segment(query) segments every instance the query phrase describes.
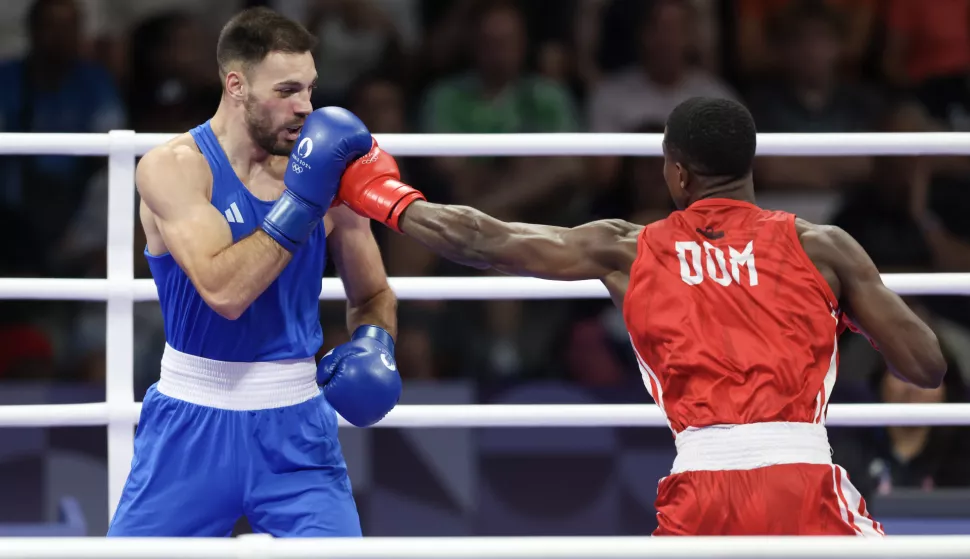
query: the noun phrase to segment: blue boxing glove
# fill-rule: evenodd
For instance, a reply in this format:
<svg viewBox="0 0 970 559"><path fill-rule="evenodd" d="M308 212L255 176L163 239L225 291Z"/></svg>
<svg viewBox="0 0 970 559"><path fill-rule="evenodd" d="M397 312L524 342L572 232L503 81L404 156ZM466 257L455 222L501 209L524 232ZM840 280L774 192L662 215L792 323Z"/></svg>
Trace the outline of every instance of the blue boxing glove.
<svg viewBox="0 0 970 559"><path fill-rule="evenodd" d="M325 107L313 111L305 121L295 147L290 156L284 178L286 189L267 215L262 224L262 229L287 250L293 252L308 239L313 230L329 208L338 190L342 174L348 165L369 151L372 146L372 137L365 125L349 111L338 107Z"/></svg>
<svg viewBox="0 0 970 559"><path fill-rule="evenodd" d="M394 341L384 329L376 326L364 325L355 330L350 341L335 348L325 355L318 366L317 379L328 401L343 418L357 427L368 427L378 422L398 403L402 390L402 383L394 357Z"/></svg>

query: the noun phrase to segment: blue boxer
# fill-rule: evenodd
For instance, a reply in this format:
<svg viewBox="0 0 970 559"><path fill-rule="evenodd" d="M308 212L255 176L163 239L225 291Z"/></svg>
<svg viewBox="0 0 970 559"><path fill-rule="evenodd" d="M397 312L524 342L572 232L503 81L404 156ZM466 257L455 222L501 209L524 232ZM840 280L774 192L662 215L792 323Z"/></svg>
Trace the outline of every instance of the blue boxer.
<svg viewBox="0 0 970 559"><path fill-rule="evenodd" d="M205 369L210 373L204 385L190 375L201 361L168 346L163 357L162 379L146 393L135 442L135 459L108 536L228 536L239 518L245 516L255 531L280 536L361 536L361 529L348 475L337 437L337 415L313 382L313 361L288 364L279 369L254 367L245 372L246 364L222 363ZM230 379L240 376L277 385L279 392L254 410L230 409L231 392L240 388ZM212 374L221 367L222 374Z"/></svg>
<svg viewBox="0 0 970 559"><path fill-rule="evenodd" d="M310 97L316 73L312 57L312 37L299 25L262 7L245 11L230 21L220 38L219 61L225 87L219 108L210 120L146 154L137 167L136 182L142 201L140 216L147 240L145 252L158 293L167 337L159 380L146 393L137 430L131 470L107 536L227 536L243 515L255 531L281 537L361 536L361 527L337 433L337 413L356 426L367 427L382 419L397 403L402 389L394 357L395 304L368 221L346 208L331 208L345 166L370 151L372 139L364 124L346 110L330 107L312 111ZM323 341L319 313L319 296L329 242L348 296L351 338L315 363Z"/></svg>

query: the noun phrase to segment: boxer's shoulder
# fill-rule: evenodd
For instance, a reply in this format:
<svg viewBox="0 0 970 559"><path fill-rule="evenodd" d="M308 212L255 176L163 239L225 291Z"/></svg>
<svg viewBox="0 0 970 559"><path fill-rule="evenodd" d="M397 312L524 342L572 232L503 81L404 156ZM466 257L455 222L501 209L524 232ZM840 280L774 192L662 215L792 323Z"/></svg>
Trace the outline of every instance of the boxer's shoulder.
<svg viewBox="0 0 970 559"><path fill-rule="evenodd" d="M797 237L805 252L812 258L826 259L835 250L844 232L836 226L815 224L796 217L794 223Z"/></svg>
<svg viewBox="0 0 970 559"><path fill-rule="evenodd" d="M149 150L140 161L139 167L147 171L164 173L168 168L173 167L180 171L193 172L202 169L208 173L208 166L204 156L189 133L183 133L172 139Z"/></svg>
<svg viewBox="0 0 970 559"><path fill-rule="evenodd" d="M140 160L136 169L136 186L143 197L153 198L155 194L177 195L182 193L191 195L202 194L208 197L212 184L212 174L208 163L190 135L186 133L178 136L167 142L149 150Z"/></svg>

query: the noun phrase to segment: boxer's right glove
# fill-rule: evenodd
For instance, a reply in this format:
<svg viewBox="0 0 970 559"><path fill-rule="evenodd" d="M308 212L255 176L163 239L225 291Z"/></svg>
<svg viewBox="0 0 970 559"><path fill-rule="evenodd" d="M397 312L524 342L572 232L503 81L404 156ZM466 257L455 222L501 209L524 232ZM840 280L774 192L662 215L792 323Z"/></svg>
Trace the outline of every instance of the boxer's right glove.
<svg viewBox="0 0 970 559"><path fill-rule="evenodd" d="M285 190L262 222L262 228L288 251L293 252L306 241L331 205L339 187L340 177L349 163L368 152L372 146L372 138L366 126L355 116L347 110L336 107L325 107L313 111L305 121L295 147L290 156L284 178Z"/></svg>
<svg viewBox="0 0 970 559"><path fill-rule="evenodd" d="M374 139L372 148L367 154L351 164L343 174L340 184L339 199L359 214L385 224L400 233L399 218L412 202L427 199L420 191L400 181L400 172L394 158L382 150Z"/></svg>

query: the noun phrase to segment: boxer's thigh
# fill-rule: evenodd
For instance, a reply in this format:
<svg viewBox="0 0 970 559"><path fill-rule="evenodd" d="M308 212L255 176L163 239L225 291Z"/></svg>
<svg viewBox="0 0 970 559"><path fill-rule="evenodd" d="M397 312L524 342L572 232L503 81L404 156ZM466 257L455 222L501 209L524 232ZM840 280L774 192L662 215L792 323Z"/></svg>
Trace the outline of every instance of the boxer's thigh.
<svg viewBox="0 0 970 559"><path fill-rule="evenodd" d="M657 504L659 527L655 535L863 535L867 530L863 524L870 523L869 533L876 533L878 526L865 514L852 514L852 507L864 511L864 503L848 482L837 479L840 469L829 465L785 464L747 470L688 472L670 476L661 481Z"/></svg>
<svg viewBox="0 0 970 559"><path fill-rule="evenodd" d="M815 489L813 500L818 505L803 511L804 524L808 527L803 533L807 535L850 535L866 537L880 537L884 535L881 525L870 516L864 499L848 478L846 471L838 465L801 465L804 479Z"/></svg>
<svg viewBox="0 0 970 559"><path fill-rule="evenodd" d="M735 501L731 484L740 481L735 479L734 472L716 471L692 471L672 474L662 479L658 486L658 495L655 503L658 525L655 536L723 535L738 533L738 510L746 505Z"/></svg>
<svg viewBox="0 0 970 559"><path fill-rule="evenodd" d="M242 512L242 487L237 460L242 459L236 443L240 436L238 413L198 406L160 394L153 385L146 394L136 433L132 466L120 501L108 531L108 537L151 536L165 537L228 536Z"/></svg>
<svg viewBox="0 0 970 559"><path fill-rule="evenodd" d="M247 484L246 515L255 532L268 533L276 537L360 537L362 532L349 478L337 435L337 417L332 408L321 395L309 401L293 406L256 412L252 426L253 461Z"/></svg>

